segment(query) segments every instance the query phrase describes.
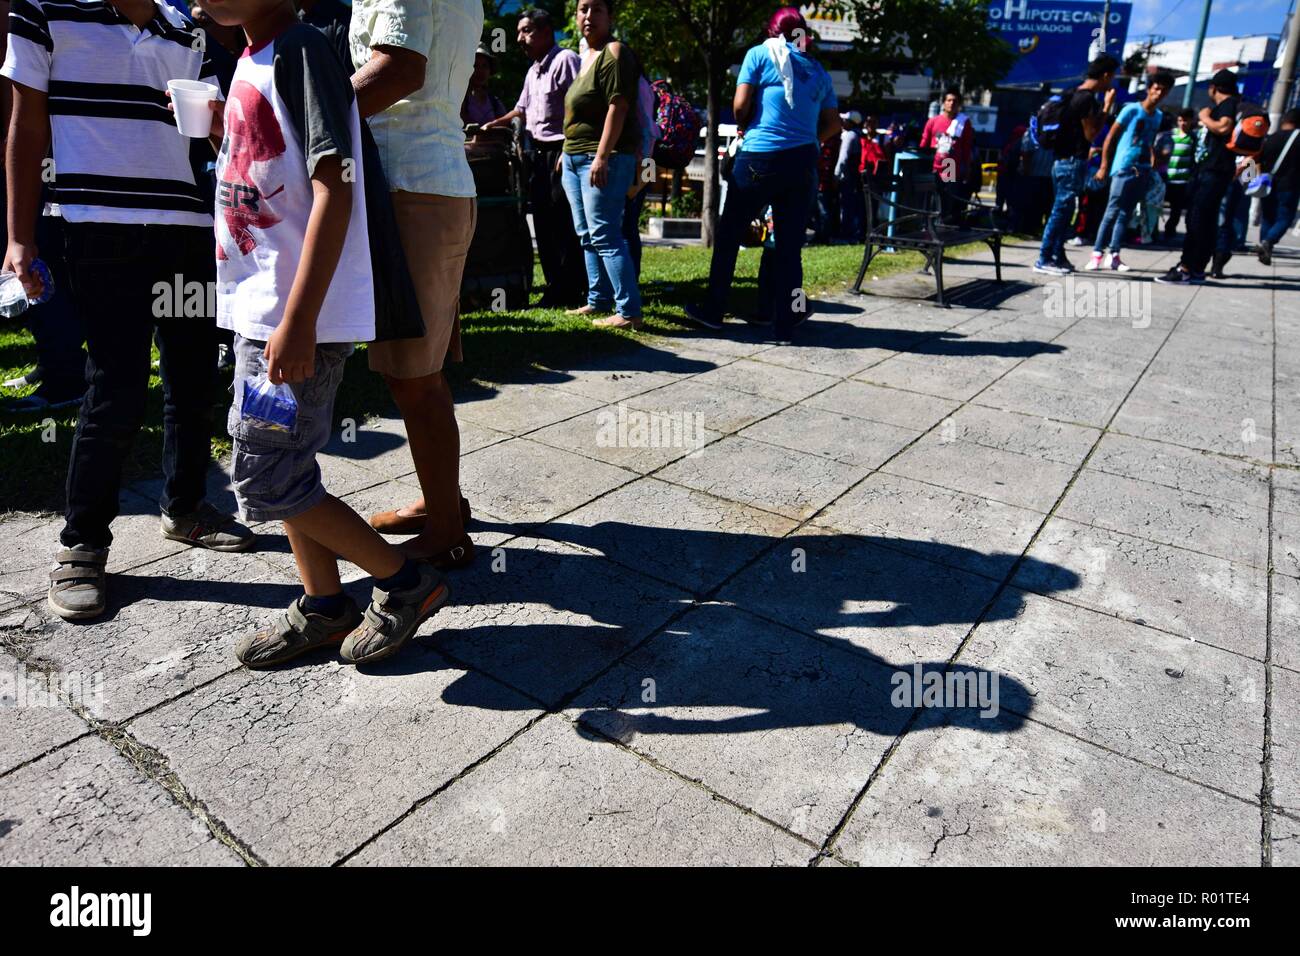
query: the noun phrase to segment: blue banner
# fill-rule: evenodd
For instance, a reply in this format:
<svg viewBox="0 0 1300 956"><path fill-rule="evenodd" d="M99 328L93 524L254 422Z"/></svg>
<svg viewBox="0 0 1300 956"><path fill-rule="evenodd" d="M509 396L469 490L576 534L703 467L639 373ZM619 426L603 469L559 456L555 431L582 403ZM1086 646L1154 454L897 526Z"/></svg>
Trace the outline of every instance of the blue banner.
<svg viewBox="0 0 1300 956"><path fill-rule="evenodd" d="M987 28L1002 37L1019 55L1015 65L1000 85L1015 86L1036 86L1045 82L1057 85L1082 79L1091 56L1100 52L1099 37L1105 4L1102 0L990 0ZM1121 61L1131 14L1131 3L1112 2L1109 6L1108 24L1106 30L1106 50Z"/></svg>

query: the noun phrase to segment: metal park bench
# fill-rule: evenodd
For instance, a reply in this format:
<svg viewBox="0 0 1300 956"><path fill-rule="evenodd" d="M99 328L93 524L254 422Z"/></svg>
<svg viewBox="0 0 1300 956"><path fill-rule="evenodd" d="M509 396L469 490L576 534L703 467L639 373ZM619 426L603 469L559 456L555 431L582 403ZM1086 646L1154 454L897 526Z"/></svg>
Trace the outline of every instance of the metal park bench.
<svg viewBox="0 0 1300 956"><path fill-rule="evenodd" d="M938 177L932 172L912 169L904 176L891 177L889 194L881 194L864 187L866 211L866 235L863 261L853 289L860 293L870 263L878 253L892 249L913 249L921 252L926 260L923 271L933 271L937 288L937 304L946 308L942 270L944 253L948 248L978 241L987 243L993 254L997 282L1002 282L1000 255L1002 234L994 221L992 208L975 201L952 198L952 202L963 209L959 223L946 223L941 220Z"/></svg>

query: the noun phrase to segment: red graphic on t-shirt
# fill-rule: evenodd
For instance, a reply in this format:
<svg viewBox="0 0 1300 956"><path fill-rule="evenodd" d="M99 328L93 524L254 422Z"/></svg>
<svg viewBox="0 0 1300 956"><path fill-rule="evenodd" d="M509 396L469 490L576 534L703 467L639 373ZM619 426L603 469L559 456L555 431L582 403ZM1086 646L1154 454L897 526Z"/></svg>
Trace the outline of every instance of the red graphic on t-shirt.
<svg viewBox="0 0 1300 956"><path fill-rule="evenodd" d="M271 104L252 84L241 80L232 84L225 112L225 147L228 153L217 188L217 201L230 234L240 252L246 255L257 246L251 228L267 229L281 220L264 208L264 200L277 194L284 188L283 183L268 193L259 180L269 172L269 164L286 151L285 139ZM218 258L225 258L224 249L218 244Z"/></svg>

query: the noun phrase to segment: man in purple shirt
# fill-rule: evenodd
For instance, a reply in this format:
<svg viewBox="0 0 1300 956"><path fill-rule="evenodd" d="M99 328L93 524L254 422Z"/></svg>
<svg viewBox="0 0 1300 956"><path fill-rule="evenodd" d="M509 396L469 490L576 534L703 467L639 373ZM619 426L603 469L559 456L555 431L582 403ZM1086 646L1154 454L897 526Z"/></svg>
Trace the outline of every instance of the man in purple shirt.
<svg viewBox="0 0 1300 956"><path fill-rule="evenodd" d="M486 128L505 126L522 116L527 134L529 166L529 200L546 288L540 303L542 307L567 307L585 304L587 283L584 262L573 225L571 213L558 170L563 145L564 98L580 70L581 60L575 52L557 47L552 19L543 9L532 9L520 14L517 41L532 63L526 74L522 92L515 108L492 122Z"/></svg>

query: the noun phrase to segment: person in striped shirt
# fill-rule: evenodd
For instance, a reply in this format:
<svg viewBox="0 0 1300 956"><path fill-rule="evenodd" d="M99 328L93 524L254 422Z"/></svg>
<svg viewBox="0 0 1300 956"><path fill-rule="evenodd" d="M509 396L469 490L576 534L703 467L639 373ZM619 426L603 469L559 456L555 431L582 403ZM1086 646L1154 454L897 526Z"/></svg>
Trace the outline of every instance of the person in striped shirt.
<svg viewBox="0 0 1300 956"><path fill-rule="evenodd" d="M201 32L170 4L148 0L13 0L9 18L9 45L1 74L12 83L13 104L6 158L9 239L4 263L34 295L41 284L32 267L39 254L34 238L42 181L49 182L65 223L65 243L74 305L86 323L87 388L70 453L65 520L47 597L53 611L69 621L97 617L106 607L105 568L119 501L123 465L146 414L153 341L158 343L163 383L163 446L162 533L168 538L219 551L245 551L256 541L252 532L206 502L216 354L214 301L215 267L212 211L196 170L212 150L206 140L180 137L166 95L168 80L213 78ZM53 166L44 163L52 142Z"/></svg>
<svg viewBox="0 0 1300 956"><path fill-rule="evenodd" d="M1192 131L1195 124L1195 114L1189 107L1179 111L1175 127L1171 132L1172 147L1165 172L1166 184L1166 197L1170 211L1164 229L1166 242L1173 242L1177 234L1178 225L1186 209L1189 185L1194 171L1195 161L1196 139Z"/></svg>

